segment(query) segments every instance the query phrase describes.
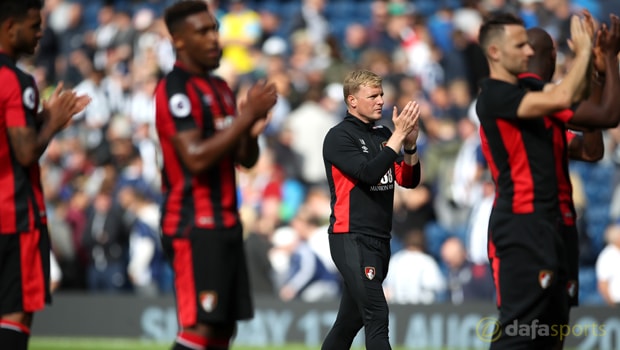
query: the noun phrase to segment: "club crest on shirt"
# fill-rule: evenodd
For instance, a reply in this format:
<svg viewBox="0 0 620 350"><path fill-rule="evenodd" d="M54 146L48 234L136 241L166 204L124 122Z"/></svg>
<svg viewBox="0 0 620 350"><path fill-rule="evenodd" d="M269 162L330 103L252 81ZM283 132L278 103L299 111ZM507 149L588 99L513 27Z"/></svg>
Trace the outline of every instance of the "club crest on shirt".
<svg viewBox="0 0 620 350"><path fill-rule="evenodd" d="M374 267L369 266L365 267L365 275L369 280L373 280L376 274L376 272L375 267Z"/></svg>
<svg viewBox="0 0 620 350"><path fill-rule="evenodd" d="M217 293L214 291L204 291L200 293L200 304L205 311L207 312L211 312L216 308L217 304Z"/></svg>
<svg viewBox="0 0 620 350"><path fill-rule="evenodd" d="M24 91L22 96L23 102L24 105L27 109L34 110L36 103L36 96L35 91L33 87L27 87Z"/></svg>
<svg viewBox="0 0 620 350"><path fill-rule="evenodd" d="M549 270L541 270L539 273L539 282L540 286L544 289L548 288L551 284L553 276L553 272Z"/></svg>
<svg viewBox="0 0 620 350"><path fill-rule="evenodd" d="M177 93L172 96L169 100L169 107L170 111L174 117L180 118L184 118L189 116L191 112L191 104L189 99L187 95L181 93Z"/></svg>
<svg viewBox="0 0 620 350"><path fill-rule="evenodd" d="M567 292L569 296L569 297L574 298L576 295L578 284L576 280L569 280L567 284Z"/></svg>

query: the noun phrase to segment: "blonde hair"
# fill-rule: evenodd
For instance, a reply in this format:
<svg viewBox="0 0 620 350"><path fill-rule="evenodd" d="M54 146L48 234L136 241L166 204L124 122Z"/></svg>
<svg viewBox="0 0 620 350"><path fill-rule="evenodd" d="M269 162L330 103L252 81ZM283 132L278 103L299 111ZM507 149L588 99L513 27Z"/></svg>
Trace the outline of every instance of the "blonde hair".
<svg viewBox="0 0 620 350"><path fill-rule="evenodd" d="M382 86L382 78L378 75L368 70L356 70L348 73L345 78L343 84L343 92L345 101L347 101L348 96L354 94L358 92L361 86L366 86L374 88Z"/></svg>

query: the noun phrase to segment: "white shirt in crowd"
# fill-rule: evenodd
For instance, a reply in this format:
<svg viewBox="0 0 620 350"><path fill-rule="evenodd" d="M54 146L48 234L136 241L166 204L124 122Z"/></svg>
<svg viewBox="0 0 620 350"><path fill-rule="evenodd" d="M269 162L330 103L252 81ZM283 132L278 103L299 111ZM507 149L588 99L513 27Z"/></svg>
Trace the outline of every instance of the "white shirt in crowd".
<svg viewBox="0 0 620 350"><path fill-rule="evenodd" d="M444 291L446 287L445 279L441 272L437 263L431 256L420 251L408 250L401 250L392 256L389 263L389 271L383 285L386 292L386 298L390 303L405 304L430 304L436 301L438 293Z"/></svg>
<svg viewBox="0 0 620 350"><path fill-rule="evenodd" d="M608 282L608 291L611 301L615 303L620 303L620 269L617 268L620 266L620 247L610 244L608 244L601 252L598 257L596 264L596 271L597 281L602 282Z"/></svg>

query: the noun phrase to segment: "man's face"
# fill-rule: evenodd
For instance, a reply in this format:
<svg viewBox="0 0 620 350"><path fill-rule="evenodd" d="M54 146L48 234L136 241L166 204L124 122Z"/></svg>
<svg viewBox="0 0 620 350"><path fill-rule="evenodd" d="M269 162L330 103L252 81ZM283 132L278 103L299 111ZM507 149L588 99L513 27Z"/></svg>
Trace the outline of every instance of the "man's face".
<svg viewBox="0 0 620 350"><path fill-rule="evenodd" d="M533 50L529 44L526 30L523 26L517 25L507 25L502 40L498 45L500 53L500 61L506 70L515 75L526 72L528 69L528 59L534 54Z"/></svg>
<svg viewBox="0 0 620 350"><path fill-rule="evenodd" d="M41 21L41 17L40 10L36 9L29 9L27 14L23 19L16 21L11 29L12 33L11 40L12 38L12 44L17 54L33 54L38 43L42 36Z"/></svg>
<svg viewBox="0 0 620 350"><path fill-rule="evenodd" d="M381 86L374 87L370 87L366 85L362 85L356 93L350 97L349 104L357 112L357 116L366 122L370 122L380 120L382 115L382 108L384 103L383 94L383 90Z"/></svg>
<svg viewBox="0 0 620 350"><path fill-rule="evenodd" d="M191 60L202 67L208 70L212 70L218 67L222 52L219 43L218 25L214 16L210 13L205 11L187 17L185 25L182 27L180 36L184 44L184 49Z"/></svg>

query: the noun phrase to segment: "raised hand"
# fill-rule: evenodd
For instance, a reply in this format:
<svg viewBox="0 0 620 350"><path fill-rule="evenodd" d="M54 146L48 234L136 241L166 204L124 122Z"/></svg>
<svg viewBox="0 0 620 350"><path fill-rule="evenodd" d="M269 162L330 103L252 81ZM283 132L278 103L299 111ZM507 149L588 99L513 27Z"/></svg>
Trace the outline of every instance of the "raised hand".
<svg viewBox="0 0 620 350"><path fill-rule="evenodd" d="M272 83L268 83L264 81L259 81L250 88L247 93L243 108L251 109L254 119L264 119L267 117L268 113L275 104L277 100L277 93L275 85Z"/></svg>
<svg viewBox="0 0 620 350"><path fill-rule="evenodd" d="M594 38L594 36L597 30L597 24L596 24L594 19L591 14L586 8L582 12L584 16L584 20L585 28L588 34L591 38Z"/></svg>
<svg viewBox="0 0 620 350"><path fill-rule="evenodd" d="M416 129L418 124L417 124L420 114L420 107L417 102L413 101L409 101L402 110L399 115L396 106L394 107L392 120L394 124L395 128L395 132L399 132L406 137ZM417 139L417 132L416 130L415 138Z"/></svg>
<svg viewBox="0 0 620 350"><path fill-rule="evenodd" d="M414 102L414 112L413 110L414 118L414 126L411 132L405 137L404 146L406 149L410 149L414 147L416 144L419 133L419 121L421 113L421 111L420 106L416 103L418 102Z"/></svg>
<svg viewBox="0 0 620 350"><path fill-rule="evenodd" d="M591 55L592 43L592 37L588 33L586 26L585 20L580 19L576 14L571 17L570 31L571 29L571 37L569 40L569 46L573 52L577 55L583 54L586 55Z"/></svg>
<svg viewBox="0 0 620 350"><path fill-rule="evenodd" d="M610 26L609 30L605 34L607 35L602 35L601 40L601 46L604 52L608 53L612 56L617 56L620 51L620 19L617 15L611 14L610 17Z"/></svg>
<svg viewBox="0 0 620 350"><path fill-rule="evenodd" d="M251 137L256 138L262 133L268 124L271 118L272 114L271 112L268 112L266 118L261 118L256 120L252 126L249 132ZM241 110L247 107L247 97L243 97L238 100L238 109Z"/></svg>
<svg viewBox="0 0 620 350"><path fill-rule="evenodd" d="M60 82L48 100L43 102L43 109L48 118L48 123L51 123L53 129L58 131L63 129L68 123L74 115L82 111L91 101L90 97L86 95L77 96L75 92L63 90L64 84Z"/></svg>
<svg viewBox="0 0 620 350"><path fill-rule="evenodd" d="M593 58L592 58L594 69L599 73L604 73L606 70L606 65L605 54L604 50L602 46L602 37L608 35L607 28L604 23L603 26L597 31L596 35L595 44L593 50Z"/></svg>

